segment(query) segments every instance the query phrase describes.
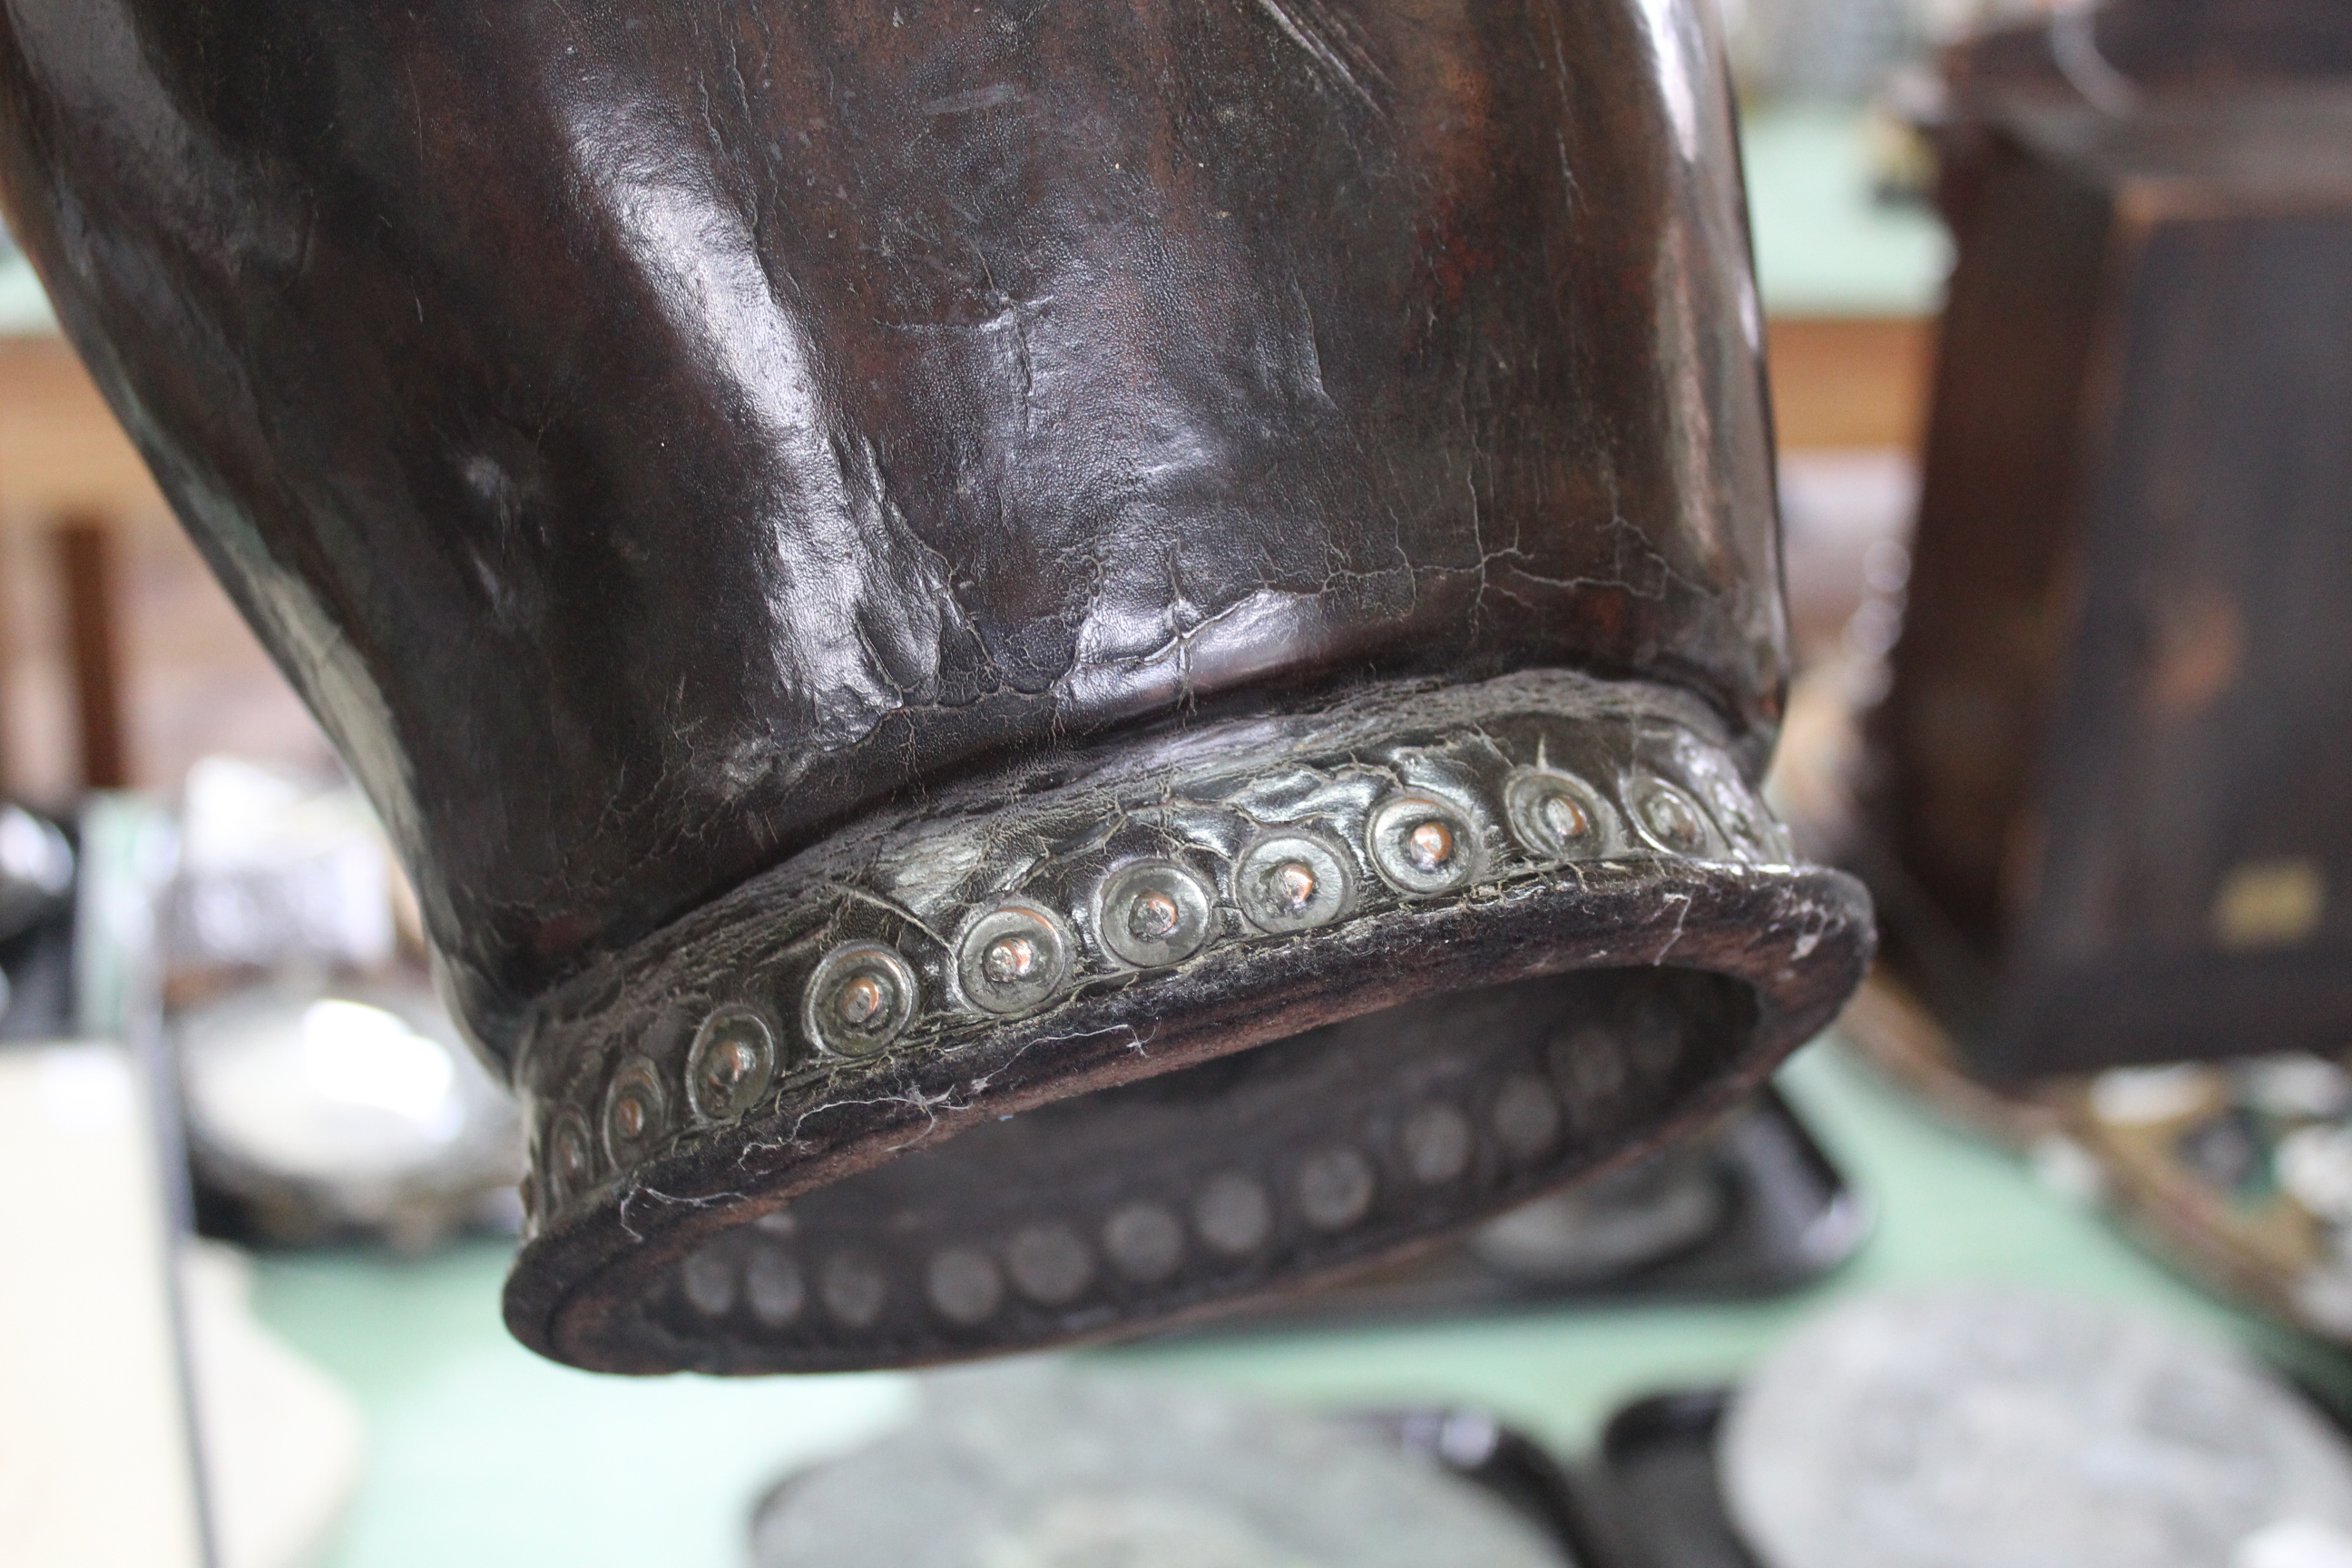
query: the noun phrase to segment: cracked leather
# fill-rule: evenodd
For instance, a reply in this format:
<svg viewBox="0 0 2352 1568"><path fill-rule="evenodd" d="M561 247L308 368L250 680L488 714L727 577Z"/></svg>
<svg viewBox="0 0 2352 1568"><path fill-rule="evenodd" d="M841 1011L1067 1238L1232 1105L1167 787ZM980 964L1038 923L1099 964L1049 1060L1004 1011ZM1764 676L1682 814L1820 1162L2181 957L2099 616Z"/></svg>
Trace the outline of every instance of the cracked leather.
<svg viewBox="0 0 2352 1568"><path fill-rule="evenodd" d="M999 0L347 5L329 0L13 0L0 16L0 193L67 328L188 528L377 805L415 882L446 994L533 1110L535 1235L509 1301L519 1333L568 1360L621 1367L867 1364L1109 1331L1434 1234L1687 1120L1826 1020L1868 952L1868 913L1848 881L1791 865L1752 795L1777 722L1784 652L1769 421L1731 108L1709 6L1670 0L1145 0L1117 6ZM1078 1300L976 1240L1024 1320L914 1314L940 1256L876 1254L885 1309L834 1291L815 1242L789 1331L751 1311L754 1262L694 1264L904 1146L904 1116L842 1112L818 1148L803 1132L828 1106L911 1105L941 1134L1434 998L1670 961L1736 989L1654 988L1706 1040L1643 1104L1470 1192L1367 1213L1360 1243L1287 1247L1281 1173L1255 1261ZM1116 826L1081 827L1138 822L1207 902L1213 932L1164 973L1116 961L1079 881L1119 868ZM1568 880L1495 793L1591 731L1612 775L1591 809L1624 815L1613 851ZM1003 1021L956 974L957 919L1011 899L1038 905L1069 968L1033 1017ZM1369 900L1328 931L1253 926L1236 874L1255 833L1318 833ZM1395 882L1342 795L1433 788L1482 858L1440 898ZM888 1051L856 1061L828 1052L797 993L847 938L904 953ZM763 1018L762 1100L712 1116L683 1079L695 1021L734 986ZM1648 755L1705 819L1644 845ZM1084 1015L1177 1049L1061 1052L1055 1020ZM1254 755L1319 780L1321 805L1246 780ZM914 1199L849 1181L844 1236ZM1519 1006L1548 1016L1634 1001L1568 989ZM1455 700L1538 671L1568 672L1548 696ZM1181 786L1199 809L1151 816Z"/></svg>

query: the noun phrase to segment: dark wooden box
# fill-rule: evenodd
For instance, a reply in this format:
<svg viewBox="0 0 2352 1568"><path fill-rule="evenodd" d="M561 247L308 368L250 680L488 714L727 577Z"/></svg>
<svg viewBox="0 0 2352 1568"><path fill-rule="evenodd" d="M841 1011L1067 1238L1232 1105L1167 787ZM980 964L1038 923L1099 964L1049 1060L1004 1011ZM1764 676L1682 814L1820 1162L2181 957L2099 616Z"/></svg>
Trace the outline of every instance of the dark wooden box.
<svg viewBox="0 0 2352 1568"><path fill-rule="evenodd" d="M2107 114L2063 91L1992 92L1975 103L1964 164L1947 177L1958 256L1943 328L1906 616L1873 735L1878 765L1874 866L1891 963L1947 1025L1975 1068L2001 1078L2129 1062L2352 1047L2352 81L2198 85Z"/></svg>

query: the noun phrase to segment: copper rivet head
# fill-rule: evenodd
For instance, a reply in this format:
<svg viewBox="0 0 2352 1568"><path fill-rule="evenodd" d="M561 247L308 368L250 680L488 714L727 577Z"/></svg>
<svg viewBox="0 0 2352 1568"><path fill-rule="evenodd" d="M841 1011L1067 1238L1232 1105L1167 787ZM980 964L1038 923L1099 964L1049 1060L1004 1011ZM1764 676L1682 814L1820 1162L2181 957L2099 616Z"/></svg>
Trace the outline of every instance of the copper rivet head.
<svg viewBox="0 0 2352 1568"><path fill-rule="evenodd" d="M984 973L991 982L999 986L1010 985L1031 977L1037 966L1038 959L1035 942L1024 936L1007 936L989 944L983 959Z"/></svg>
<svg viewBox="0 0 2352 1568"><path fill-rule="evenodd" d="M1697 855L1708 851L1715 843L1713 829L1695 800L1678 787L1653 776L1637 777L1629 790L1634 819L1642 837L1656 848L1678 855Z"/></svg>
<svg viewBox="0 0 2352 1568"><path fill-rule="evenodd" d="M1059 993L1073 966L1073 945L1058 917L1036 905L1010 901L982 915L967 928L959 945L958 974L965 998L983 1011L1003 1015L1023 1014L1048 1003Z"/></svg>
<svg viewBox="0 0 2352 1568"><path fill-rule="evenodd" d="M659 1072L649 1059L637 1056L624 1063L612 1080L604 1103L604 1122L605 1147L615 1166L626 1167L646 1155L667 1130L668 1097Z"/></svg>
<svg viewBox="0 0 2352 1568"><path fill-rule="evenodd" d="M576 1113L566 1112L552 1127L548 1136L548 1207L552 1208L588 1187L592 1173L592 1149L588 1130Z"/></svg>
<svg viewBox="0 0 2352 1568"><path fill-rule="evenodd" d="M1477 874L1478 831L1468 812L1455 803L1433 794L1407 793L1390 796L1374 810L1368 826L1367 847L1382 879L1402 892L1426 895L1452 891L1468 885Z"/></svg>
<svg viewBox="0 0 2352 1568"><path fill-rule="evenodd" d="M1654 795L1645 804L1643 814L1645 822L1662 837L1676 847L1686 848L1695 847L1699 837L1696 822L1688 805L1672 795L1661 793Z"/></svg>
<svg viewBox="0 0 2352 1568"><path fill-rule="evenodd" d="M687 1082L689 1103L696 1116L705 1121L727 1121L743 1115L765 1095L773 1079L777 1063L776 1034L763 1015L748 1007L730 1005L719 1008L705 1018L689 1050Z"/></svg>
<svg viewBox="0 0 2352 1568"><path fill-rule="evenodd" d="M882 1011L887 1000L884 988L871 974L857 974L844 982L835 995L835 1009L843 1023L853 1028L866 1025Z"/></svg>
<svg viewBox="0 0 2352 1568"><path fill-rule="evenodd" d="M1706 799L1717 819L1739 851L1751 859L1766 863L1783 863L1793 858L1793 848L1767 809L1727 776L1718 775L1706 779Z"/></svg>
<svg viewBox="0 0 2352 1568"><path fill-rule="evenodd" d="M1622 836L1615 813L1591 784L1570 773L1548 767L1520 769L1507 781L1505 790L1506 813L1519 846L1534 859L1549 861L1605 858L1622 848Z"/></svg>
<svg viewBox="0 0 2352 1568"><path fill-rule="evenodd" d="M1202 948L1215 931L1214 897L1207 882L1192 869L1174 860L1132 862L1115 870L1105 879L1096 901L1097 931L1103 946L1120 962L1141 968L1180 963Z"/></svg>
<svg viewBox="0 0 2352 1568"><path fill-rule="evenodd" d="M919 1006L920 988L911 967L896 950L878 942L856 942L835 947L820 961L806 984L803 1012L803 1030L815 1045L836 1056L863 1057L880 1052L898 1037L911 1023Z"/></svg>
<svg viewBox="0 0 2352 1568"><path fill-rule="evenodd" d="M1130 936L1146 941L1161 939L1173 931L1180 920L1180 912L1173 900L1162 893L1150 891L1135 899L1129 910L1128 928Z"/></svg>
<svg viewBox="0 0 2352 1568"><path fill-rule="evenodd" d="M1242 850L1233 876L1236 900L1248 922L1264 931L1283 932L1309 929L1329 923L1348 912L1355 901L1354 876L1347 851L1319 834L1302 828L1272 829Z"/></svg>

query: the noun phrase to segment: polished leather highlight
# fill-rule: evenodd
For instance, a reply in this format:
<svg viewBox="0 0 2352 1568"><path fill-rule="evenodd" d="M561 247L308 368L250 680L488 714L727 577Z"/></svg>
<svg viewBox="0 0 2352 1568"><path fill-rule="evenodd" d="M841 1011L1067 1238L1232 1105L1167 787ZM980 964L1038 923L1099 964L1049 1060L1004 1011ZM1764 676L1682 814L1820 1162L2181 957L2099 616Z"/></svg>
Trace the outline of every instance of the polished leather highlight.
<svg viewBox="0 0 2352 1568"><path fill-rule="evenodd" d="M1271 721L1266 763L1353 702L1392 757L1428 731L1431 695L1548 669L1654 689L1748 790L1778 718L1783 639L1759 322L1721 53L1705 6L1653 1L1145 0L1139 4L332 5L327 0L9 0L0 47L0 192L74 339L199 542L376 801L415 878L446 991L483 1047L532 1096L541 1214L509 1307L526 1340L593 1365L800 1365L956 1353L1150 1321L1176 1294L966 1336L866 1343L849 1321L789 1345L744 1319L698 1350L635 1324L692 1237L872 1164L898 1145L879 1123L642 1225L627 1196L798 1135L791 1075L688 1082L698 1063L754 1073L751 1025L690 1059L647 1047L630 1117L728 1098L691 1150L658 1139L594 1154L554 1204L548 1142L636 1015L611 1010L701 933L730 952L795 942L827 909L754 898L957 798L971 814L1083 776L1194 784L1193 754L1231 765ZM1612 937L1665 934L1692 887L1803 886L1801 899L1717 900L1725 951L1744 921L1780 967L1732 964L1757 1004L1700 1006L1717 1086L1751 1076L1833 1008L1869 942L1851 887L1766 857L1735 868L1720 825L1643 906L1496 898L1493 877L1387 898L1442 901L1464 962L1415 970L1418 996L1674 952ZM1202 1060L1276 1037L1229 1023L1254 1011L1305 1030L1371 1010L1339 984L1415 935L1388 911L1356 934L1249 925L1233 862L1170 887L1230 939L1168 960L1192 985L1122 979ZM928 986L959 1021L906 1019L862 1071L924 1080L944 1029L1001 1045L1027 1030L961 979ZM1054 970L1036 1006L1082 1008L1108 963L1076 906L1041 910ZM1164 1070L1169 1061L1082 1064L1040 1026L1024 1107ZM1707 1096L1697 1079L1582 1141L1589 1153L1649 1135ZM761 994L771 1052L824 1046L796 997ZM1425 1205L1378 1246L1463 1222L1504 1198L1503 1189ZM1282 1281L1334 1258L1277 1249L1250 1279L1201 1282L1184 1300ZM1601 719L1582 698L1533 708L1566 743ZM984 905L1051 871L1006 863L965 889ZM1310 1014L1267 1005L1278 973L1327 1000ZM1342 847L1365 887L1386 888L1361 837Z"/></svg>

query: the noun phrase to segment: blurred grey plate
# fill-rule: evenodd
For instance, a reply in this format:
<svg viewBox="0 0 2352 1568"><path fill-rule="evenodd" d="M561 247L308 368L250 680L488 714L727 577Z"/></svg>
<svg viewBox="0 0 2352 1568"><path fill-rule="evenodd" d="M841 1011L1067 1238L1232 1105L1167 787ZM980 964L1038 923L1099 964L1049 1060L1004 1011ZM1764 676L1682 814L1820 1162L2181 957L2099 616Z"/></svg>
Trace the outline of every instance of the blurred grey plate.
<svg viewBox="0 0 2352 1568"><path fill-rule="evenodd" d="M917 1425L862 1453L811 1470L773 1492L754 1521L755 1561L764 1568L1560 1568L1566 1560L1529 1524L1472 1485L1408 1458L1362 1432L1242 1400L1170 1384L1086 1375L1031 1363L933 1376Z"/></svg>
<svg viewBox="0 0 2352 1568"><path fill-rule="evenodd" d="M428 988L414 981L338 984L289 977L189 1008L173 1022L193 1153L200 1176L252 1205L257 1226L272 1240L306 1240L355 1228L415 1247L473 1221L510 1196L522 1164L521 1136L512 1099L473 1058Z"/></svg>
<svg viewBox="0 0 2352 1568"><path fill-rule="evenodd" d="M1828 1311L1783 1342L1742 1387L1717 1439L1726 1500L1745 1538L1769 1568L2230 1568L2256 1561L2283 1531L2323 1538L2352 1530L2352 1452L2295 1394L2237 1355L2163 1323L2102 1306L1982 1286L1868 1299Z"/></svg>

